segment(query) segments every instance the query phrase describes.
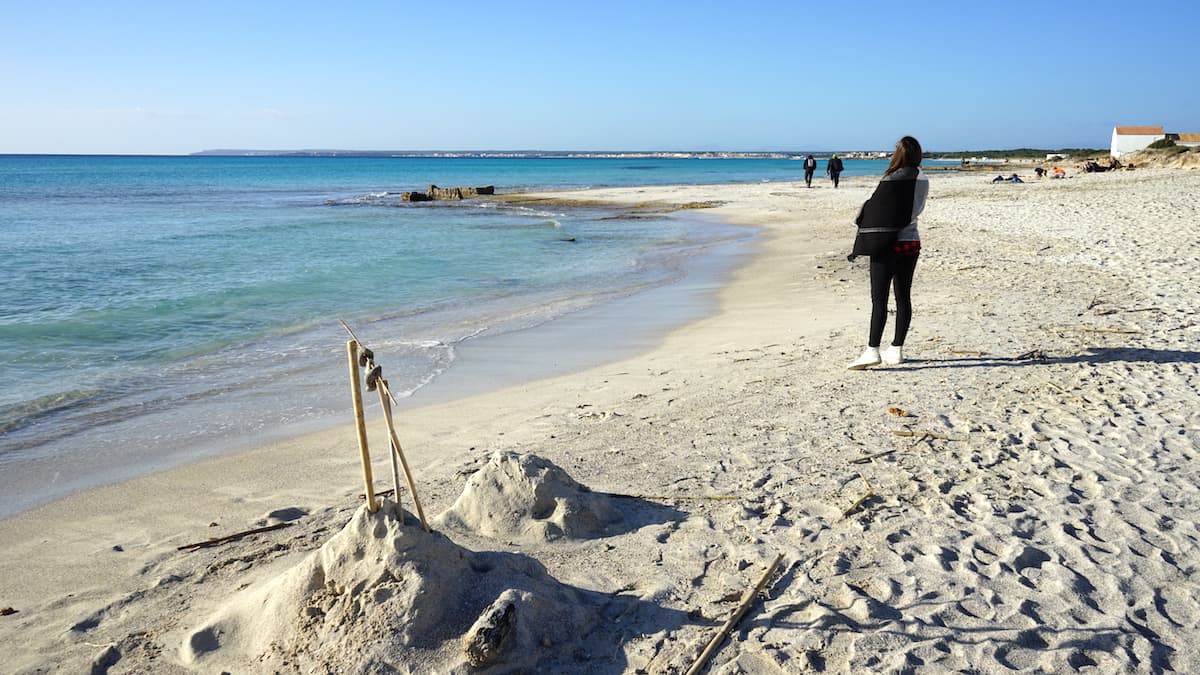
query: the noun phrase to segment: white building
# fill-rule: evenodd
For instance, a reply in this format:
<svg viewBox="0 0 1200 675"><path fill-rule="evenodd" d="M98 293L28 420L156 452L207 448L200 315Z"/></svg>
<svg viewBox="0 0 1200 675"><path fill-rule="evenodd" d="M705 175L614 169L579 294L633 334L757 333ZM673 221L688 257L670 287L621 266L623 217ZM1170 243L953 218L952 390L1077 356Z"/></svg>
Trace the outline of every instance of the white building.
<svg viewBox="0 0 1200 675"><path fill-rule="evenodd" d="M1182 133L1178 134L1169 134L1168 137L1175 141L1176 145L1192 147L1200 147L1200 133Z"/></svg>
<svg viewBox="0 0 1200 675"><path fill-rule="evenodd" d="M1113 130L1110 153L1112 157L1117 158L1129 153L1141 150L1158 140L1165 139L1166 135L1162 126L1116 126Z"/></svg>

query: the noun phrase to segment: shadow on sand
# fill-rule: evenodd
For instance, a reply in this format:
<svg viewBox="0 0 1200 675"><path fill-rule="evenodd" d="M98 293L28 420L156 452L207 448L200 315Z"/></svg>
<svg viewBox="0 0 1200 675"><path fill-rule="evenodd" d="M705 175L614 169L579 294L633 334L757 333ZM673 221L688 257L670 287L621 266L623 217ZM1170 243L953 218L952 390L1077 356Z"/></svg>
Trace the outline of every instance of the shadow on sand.
<svg viewBox="0 0 1200 675"><path fill-rule="evenodd" d="M989 367L1021 367L1063 364L1100 364L1121 362L1134 363L1175 364L1200 363L1200 352L1164 349L1105 347L1088 347L1078 354L1058 356L1036 351L1013 357L995 356L988 355L939 359L913 359L906 362L902 368L908 370Z"/></svg>

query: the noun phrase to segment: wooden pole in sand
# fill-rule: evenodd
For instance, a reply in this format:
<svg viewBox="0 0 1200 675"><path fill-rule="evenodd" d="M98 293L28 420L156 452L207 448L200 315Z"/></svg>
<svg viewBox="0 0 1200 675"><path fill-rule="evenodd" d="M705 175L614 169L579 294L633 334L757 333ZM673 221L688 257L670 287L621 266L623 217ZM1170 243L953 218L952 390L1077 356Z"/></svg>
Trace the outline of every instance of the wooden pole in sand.
<svg viewBox="0 0 1200 675"><path fill-rule="evenodd" d="M400 480L398 460L398 455L395 444L390 437L391 430L389 426L389 444L390 450L389 454L390 464L393 480L393 499L397 505L400 505L401 484ZM386 392L387 388L386 381L379 377L375 385L378 389L381 403L381 407L385 412L385 421L388 413L388 403ZM371 376L368 374L368 390L371 390Z"/></svg>
<svg viewBox="0 0 1200 675"><path fill-rule="evenodd" d="M393 462L394 464L396 456L400 459L408 486L413 499L418 516L425 531L430 531L418 497L413 477L406 460L395 428L392 413L390 392L385 379L378 382L378 389L384 416L390 439ZM399 486L397 483L395 495L397 503L399 503ZM398 484L398 476L395 480Z"/></svg>
<svg viewBox="0 0 1200 675"><path fill-rule="evenodd" d="M393 499L398 506L400 502L401 487L399 463L395 444L389 437L389 441L390 453L389 451L390 464L393 480ZM386 410L387 402L381 400L381 404ZM381 391L381 399L384 397Z"/></svg>
<svg viewBox="0 0 1200 675"><path fill-rule="evenodd" d="M358 344L356 340L347 341L347 347L352 393L352 401L365 485L365 495L369 513L375 513L378 509L378 505L375 497L370 456L363 408L358 360Z"/></svg>

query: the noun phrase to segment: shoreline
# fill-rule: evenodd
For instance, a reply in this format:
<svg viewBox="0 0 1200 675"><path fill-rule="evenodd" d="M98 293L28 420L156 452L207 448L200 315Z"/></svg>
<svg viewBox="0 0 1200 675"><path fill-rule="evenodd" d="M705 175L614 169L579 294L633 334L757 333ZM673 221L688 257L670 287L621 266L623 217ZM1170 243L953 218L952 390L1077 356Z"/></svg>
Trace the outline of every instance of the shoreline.
<svg viewBox="0 0 1200 675"><path fill-rule="evenodd" d="M399 409L419 407L591 365L632 353L668 330L691 320L704 310L700 301L687 301L691 285L725 274L752 232L738 233L726 224L717 225L729 232L692 243L690 248L670 253L661 280L651 280L643 288L615 289L605 297L586 301L581 308L567 308L525 327L512 318L493 326L489 332L454 343L455 362L412 395L399 398ZM151 432L162 437L155 445L167 448L167 452L124 452L115 440L118 429L51 441L65 449L90 440L102 442L91 454L38 456L9 463L0 484L0 518L12 516L71 494L105 485L111 485L215 457L225 456L344 426L346 415L334 413L342 404L344 381L325 385L337 395L303 399L307 407L298 412L282 411L273 425L267 426L267 417L210 425L236 427L236 431L201 432L203 414L220 413L231 405L218 400L197 404L190 401L150 413L147 417L119 421L126 431L149 442ZM605 334L613 341L632 324L621 312L634 312L642 295L662 300L671 310L633 327L639 348L601 344ZM689 211L686 205L654 204L653 218L666 218L675 212L692 223L687 227L706 228L702 211ZM269 392L248 389L225 394L252 406ZM337 328L330 359L333 374L344 378L337 348L344 336ZM617 217L645 212L646 208L609 206ZM551 201L540 200L542 206L578 206L567 196ZM485 355L495 355L498 344L506 361L493 366ZM319 382L293 376L291 381L311 390ZM502 201L534 204L520 194L506 195ZM42 485L43 495L17 490L25 485ZM594 324L591 329L577 327L590 316ZM548 349L549 354L534 354L536 348ZM622 328L604 323L622 321ZM547 356L548 364L540 363L539 356ZM377 336L386 341L393 333Z"/></svg>
<svg viewBox="0 0 1200 675"><path fill-rule="evenodd" d="M918 270L910 363L851 374L843 369L864 342L869 304L865 266L846 263L854 212L875 185L874 177L845 178L839 190L793 183L594 190L590 200L723 201L713 215L763 229L755 249L718 290L717 311L668 333L651 349L620 361L399 413L399 429L428 514L446 510L493 451L512 450L544 456L599 493L667 496L679 519L593 539L561 541L506 540L446 529L463 546L530 555L570 587L646 603L614 636L608 633L564 646L588 672L665 671L690 661L762 562L784 553L783 573L738 635L721 650L713 667L889 672L905 667L1064 670L1090 664L1102 670L1200 667L1190 636L1200 625L1200 598L1188 560L1200 551L1194 515L1199 504L1200 380L1194 296L1196 245L1170 236L1197 213L1200 174L1150 170L1020 185L988 185L978 175L935 177L921 229L926 246ZM294 565L347 521L361 489L353 436L345 427L79 494L1 521L0 604L18 611L0 620L0 640L26 646L13 660L18 673L52 662L85 668L111 643L119 669L186 672L178 652L188 633L239 592ZM178 545L247 529L289 508L304 512L287 531L183 556ZM329 645L333 662L354 663L363 645ZM436 651L426 669L452 669L450 651ZM388 472L376 450L376 480Z"/></svg>

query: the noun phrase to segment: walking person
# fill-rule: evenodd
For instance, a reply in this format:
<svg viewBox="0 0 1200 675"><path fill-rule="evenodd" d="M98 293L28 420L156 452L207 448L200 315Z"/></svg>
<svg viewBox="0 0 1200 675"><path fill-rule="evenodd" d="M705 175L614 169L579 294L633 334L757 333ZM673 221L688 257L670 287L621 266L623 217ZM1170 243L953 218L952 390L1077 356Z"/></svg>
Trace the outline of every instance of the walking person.
<svg viewBox="0 0 1200 675"><path fill-rule="evenodd" d="M919 169L922 159L922 149L917 139L906 135L897 144L889 166L872 196L863 205L856 220L859 228L850 261L861 255L870 255L870 283L872 306L867 348L859 358L847 366L851 370L860 370L880 364L896 365L903 362L903 347L912 317L911 288L921 247L917 221L925 206L929 190L928 177ZM889 286L895 294L896 317L892 344L881 351L880 346L887 318Z"/></svg>
<svg viewBox="0 0 1200 675"><path fill-rule="evenodd" d="M826 174L831 177L834 187L838 188L840 174L844 169L842 161L836 154L832 154L827 164Z"/></svg>
<svg viewBox="0 0 1200 675"><path fill-rule="evenodd" d="M813 176L817 167L817 162L812 154L808 154L804 161L804 177L807 187L811 188Z"/></svg>

